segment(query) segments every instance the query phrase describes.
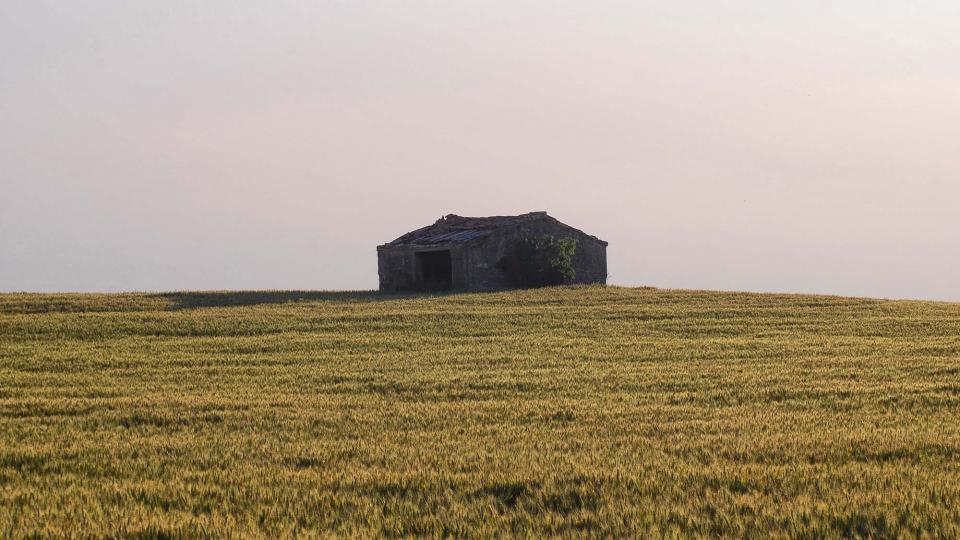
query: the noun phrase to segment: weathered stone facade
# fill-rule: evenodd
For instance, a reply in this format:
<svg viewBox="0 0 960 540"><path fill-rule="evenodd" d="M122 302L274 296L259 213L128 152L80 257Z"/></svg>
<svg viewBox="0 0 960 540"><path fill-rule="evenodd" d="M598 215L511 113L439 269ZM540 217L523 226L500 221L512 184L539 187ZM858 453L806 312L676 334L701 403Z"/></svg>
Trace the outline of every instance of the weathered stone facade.
<svg viewBox="0 0 960 540"><path fill-rule="evenodd" d="M432 225L407 234L387 244L377 246L380 291L431 290L460 290L473 291L512 288L513 284L497 264L507 255L514 240L543 235L575 238L577 245L572 261L576 275L574 283L605 283L607 277L606 250L607 242L564 224L542 212L534 212L517 216L504 216L473 218L449 215L442 218Z"/></svg>

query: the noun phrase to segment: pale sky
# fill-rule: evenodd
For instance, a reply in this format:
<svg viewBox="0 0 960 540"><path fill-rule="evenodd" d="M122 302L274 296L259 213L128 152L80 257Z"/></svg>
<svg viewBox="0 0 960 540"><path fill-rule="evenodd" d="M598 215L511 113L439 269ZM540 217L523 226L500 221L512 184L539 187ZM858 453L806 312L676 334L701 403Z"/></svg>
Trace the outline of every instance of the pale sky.
<svg viewBox="0 0 960 540"><path fill-rule="evenodd" d="M496 215L540 210L608 241L610 283L677 288L824 293L879 297L960 300L960 1L622 1L204 1L0 0L0 291L94 291L206 289L371 289L377 286L375 246L447 214Z"/></svg>

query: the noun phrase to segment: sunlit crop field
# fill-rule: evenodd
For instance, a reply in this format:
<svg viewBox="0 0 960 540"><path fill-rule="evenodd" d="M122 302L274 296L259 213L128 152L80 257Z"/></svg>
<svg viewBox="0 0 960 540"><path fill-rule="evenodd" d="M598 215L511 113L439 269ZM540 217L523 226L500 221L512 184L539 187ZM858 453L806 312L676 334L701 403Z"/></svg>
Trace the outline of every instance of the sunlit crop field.
<svg viewBox="0 0 960 540"><path fill-rule="evenodd" d="M97 537L427 535L535 535L789 537L960 537L960 304L596 287L573 287L487 294L393 297L367 293L201 293L98 295L0 295L0 536Z"/></svg>

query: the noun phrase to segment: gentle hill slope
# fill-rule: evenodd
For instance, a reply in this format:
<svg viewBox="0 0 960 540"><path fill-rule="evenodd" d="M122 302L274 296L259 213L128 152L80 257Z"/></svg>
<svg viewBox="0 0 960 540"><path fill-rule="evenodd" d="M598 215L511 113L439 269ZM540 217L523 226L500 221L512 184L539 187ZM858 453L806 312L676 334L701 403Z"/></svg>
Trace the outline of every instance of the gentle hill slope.
<svg viewBox="0 0 960 540"><path fill-rule="evenodd" d="M237 533L270 536L323 530L341 534L670 534L742 537L871 535L881 537L928 531L934 536L960 537L960 304L883 301L832 297L699 292L606 287L574 287L515 292L418 297L387 297L371 293L269 292L90 295L0 295L0 535L190 535Z"/></svg>

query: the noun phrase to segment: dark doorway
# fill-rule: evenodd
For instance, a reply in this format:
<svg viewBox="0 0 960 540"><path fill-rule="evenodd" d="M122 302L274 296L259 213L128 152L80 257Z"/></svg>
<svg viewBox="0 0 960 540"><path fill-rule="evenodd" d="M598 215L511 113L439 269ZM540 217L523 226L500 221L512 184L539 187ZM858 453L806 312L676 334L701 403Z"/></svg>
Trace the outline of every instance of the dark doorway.
<svg viewBox="0 0 960 540"><path fill-rule="evenodd" d="M417 276L421 287L425 290L429 290L433 291L450 289L452 284L452 272L451 255L449 250L438 251L420 252L415 253L417 268Z"/></svg>

